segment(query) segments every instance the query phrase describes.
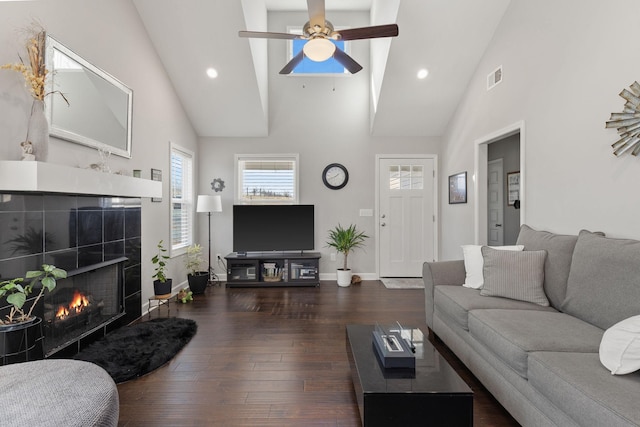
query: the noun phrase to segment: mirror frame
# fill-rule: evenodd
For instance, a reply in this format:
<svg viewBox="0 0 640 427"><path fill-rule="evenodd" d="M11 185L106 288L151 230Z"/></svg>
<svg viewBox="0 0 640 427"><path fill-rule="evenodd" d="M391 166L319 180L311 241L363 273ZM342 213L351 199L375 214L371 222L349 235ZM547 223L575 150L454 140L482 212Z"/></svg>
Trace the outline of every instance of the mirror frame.
<svg viewBox="0 0 640 427"><path fill-rule="evenodd" d="M55 71L53 67L53 58L54 50L57 50L75 61L87 70L93 73L123 92L127 98L127 118L126 141L126 149L115 147L81 134L57 126L53 121L53 110L50 106L50 103L45 103L46 114L50 125L49 135L96 149L103 149L108 148L112 154L131 159L132 133L133 99L133 90L108 73L92 64L47 34L46 45L46 67L49 72L49 77L47 80L47 93L52 93L56 91L64 92L63 88L56 87L55 76ZM70 108L74 107L70 104Z"/></svg>

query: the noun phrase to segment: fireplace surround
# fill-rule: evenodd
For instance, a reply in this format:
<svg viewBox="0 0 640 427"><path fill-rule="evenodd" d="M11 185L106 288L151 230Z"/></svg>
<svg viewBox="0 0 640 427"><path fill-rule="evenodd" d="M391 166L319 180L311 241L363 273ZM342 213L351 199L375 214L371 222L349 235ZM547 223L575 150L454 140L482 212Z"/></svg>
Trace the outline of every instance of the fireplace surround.
<svg viewBox="0 0 640 427"><path fill-rule="evenodd" d="M43 321L45 356L68 357L110 331L141 317L141 199L137 197L113 197L25 192L0 192L0 279L23 277L26 271L39 269L43 263L53 264L68 271L68 278L60 280L55 290L46 294L34 311ZM68 307L77 292L83 294L87 307ZM0 316L5 316L10 308L2 298L0 304ZM33 303L33 297L25 305Z"/></svg>

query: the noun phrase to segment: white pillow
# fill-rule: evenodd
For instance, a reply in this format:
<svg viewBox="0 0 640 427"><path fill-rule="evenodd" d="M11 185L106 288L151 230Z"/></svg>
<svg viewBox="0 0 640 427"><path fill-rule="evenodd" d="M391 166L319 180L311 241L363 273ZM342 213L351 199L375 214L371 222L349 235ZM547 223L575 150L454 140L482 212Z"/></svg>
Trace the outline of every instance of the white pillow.
<svg viewBox="0 0 640 427"><path fill-rule="evenodd" d="M481 250L482 245L462 245L466 277L463 286L475 289L481 289L484 283L483 274L483 258ZM524 250L524 245L516 245L512 246L490 246L491 248L501 250L507 250L520 251Z"/></svg>
<svg viewBox="0 0 640 427"><path fill-rule="evenodd" d="M599 349L599 355L601 363L614 375L621 375L630 373L640 370L640 315L629 318L619 322L612 326L604 332Z"/></svg>

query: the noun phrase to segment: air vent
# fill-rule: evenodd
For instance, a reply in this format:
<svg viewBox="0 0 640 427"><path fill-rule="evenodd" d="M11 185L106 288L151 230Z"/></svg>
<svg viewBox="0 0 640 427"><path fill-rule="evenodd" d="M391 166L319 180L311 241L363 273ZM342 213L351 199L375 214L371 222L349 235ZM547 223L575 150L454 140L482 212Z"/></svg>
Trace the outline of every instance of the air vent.
<svg viewBox="0 0 640 427"><path fill-rule="evenodd" d="M492 72L487 76L487 90L491 89L495 86L502 81L503 74L502 67L503 66L500 66Z"/></svg>

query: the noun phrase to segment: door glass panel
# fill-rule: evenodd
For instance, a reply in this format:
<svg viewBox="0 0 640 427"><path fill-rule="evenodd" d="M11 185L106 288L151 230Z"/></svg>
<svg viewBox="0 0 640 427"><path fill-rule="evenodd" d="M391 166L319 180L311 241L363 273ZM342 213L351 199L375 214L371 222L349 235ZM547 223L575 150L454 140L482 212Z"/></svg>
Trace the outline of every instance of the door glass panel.
<svg viewBox="0 0 640 427"><path fill-rule="evenodd" d="M400 188L404 190L412 188L411 187L411 168L410 166L406 166L402 165L404 166L400 166Z"/></svg>
<svg viewBox="0 0 640 427"><path fill-rule="evenodd" d="M392 190L411 190L409 189L419 190L423 189L424 182L423 171L423 166L419 165L393 165L389 167L389 189Z"/></svg>
<svg viewBox="0 0 640 427"><path fill-rule="evenodd" d="M420 165L414 165L413 167L412 165L411 180L411 189L418 190L424 189L423 188L423 167Z"/></svg>
<svg viewBox="0 0 640 427"><path fill-rule="evenodd" d="M395 165L391 165L390 167L389 165L389 189L392 190L396 190L400 188L400 179L399 166Z"/></svg>

